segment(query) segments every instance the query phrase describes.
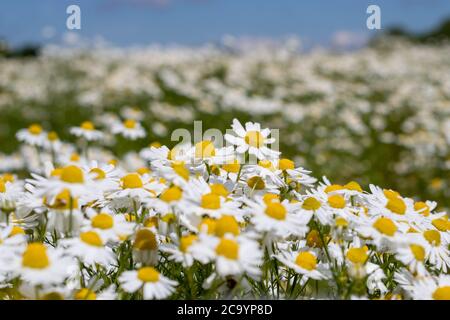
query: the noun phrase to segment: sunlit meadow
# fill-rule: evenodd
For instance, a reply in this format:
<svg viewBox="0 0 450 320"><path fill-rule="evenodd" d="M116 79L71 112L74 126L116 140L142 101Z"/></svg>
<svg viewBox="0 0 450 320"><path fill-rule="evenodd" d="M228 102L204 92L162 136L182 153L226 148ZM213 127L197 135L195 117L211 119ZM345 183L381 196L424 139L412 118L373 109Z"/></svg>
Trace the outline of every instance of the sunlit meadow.
<svg viewBox="0 0 450 320"><path fill-rule="evenodd" d="M259 46L251 50L232 44L194 48L177 47L71 49L48 47L36 58L0 58L0 298L5 299L329 299L450 299L450 223L446 211L449 201L450 134L450 45L416 45L400 40L384 42L353 52L337 53L322 51L300 53L293 39L280 46ZM203 131L215 127L224 133L224 147L206 138L179 146L171 137L173 130L181 128L193 129L194 120L202 120ZM276 141L280 151L271 147ZM273 129L279 130L277 141Z"/></svg>

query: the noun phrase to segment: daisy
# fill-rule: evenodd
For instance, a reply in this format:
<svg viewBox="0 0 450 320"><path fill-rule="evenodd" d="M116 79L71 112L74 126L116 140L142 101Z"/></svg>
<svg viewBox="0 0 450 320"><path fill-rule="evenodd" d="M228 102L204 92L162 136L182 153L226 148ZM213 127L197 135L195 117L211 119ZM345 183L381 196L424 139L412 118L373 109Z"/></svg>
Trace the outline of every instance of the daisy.
<svg viewBox="0 0 450 320"><path fill-rule="evenodd" d="M413 299L424 300L450 300L450 276L442 274L437 277L428 277L418 280L414 283L414 287L411 292Z"/></svg>
<svg viewBox="0 0 450 320"><path fill-rule="evenodd" d="M236 201L228 201L228 190L222 185L210 185L201 177L197 179L192 179L184 189L186 196L183 206L183 211L200 216L205 214L211 217L217 218L225 214L229 214L231 213L241 220L243 212L240 208L240 203Z"/></svg>
<svg viewBox="0 0 450 320"><path fill-rule="evenodd" d="M109 247L105 246L106 242L97 231L92 231L81 232L79 236L80 237L64 239L60 241L62 246L67 254L78 259L83 263L89 266L95 267L97 265L105 267L110 267L116 263L116 257Z"/></svg>
<svg viewBox="0 0 450 320"><path fill-rule="evenodd" d="M135 224L127 221L124 215L120 214L112 214L104 212L97 213L92 209L87 209L87 213L91 220L85 220L84 227L82 227L82 231L87 231L91 230L95 231L106 241L112 241L117 242L121 240L126 238L132 234Z"/></svg>
<svg viewBox="0 0 450 320"><path fill-rule="evenodd" d="M18 140L26 143L30 145L35 146L41 147L44 146L46 139L46 134L42 127L38 124L32 124L26 129L22 129L17 132L16 136Z"/></svg>
<svg viewBox="0 0 450 320"><path fill-rule="evenodd" d="M120 184L116 189L112 191L108 198L113 199L126 199L137 200L141 202L150 197L155 197L162 191L165 186L161 183L148 175L144 174L143 176L136 172L131 173L124 174L120 179Z"/></svg>
<svg viewBox="0 0 450 320"><path fill-rule="evenodd" d="M97 141L102 139L104 135L101 131L95 129L95 127L93 123L89 121L85 121L78 127L73 127L70 129L70 133L78 137L84 138L85 140L90 141Z"/></svg>
<svg viewBox="0 0 450 320"><path fill-rule="evenodd" d="M196 245L192 245L191 252L201 261L214 261L217 274L221 277L232 276L239 276L245 274L253 278L257 279L261 274L260 266L262 263L263 254L258 243L250 238L243 235L238 236L234 236L228 233L222 237L213 237L203 234L199 237L199 241Z"/></svg>
<svg viewBox="0 0 450 320"><path fill-rule="evenodd" d="M122 136L131 140L136 140L136 139L145 137L146 135L145 131L139 122L134 121L136 120L129 119L127 120L126 120L122 123L113 123L112 129L112 133L117 134L121 134Z"/></svg>
<svg viewBox="0 0 450 320"><path fill-rule="evenodd" d="M225 139L233 145L237 146L236 151L241 154L247 152L252 155L256 156L259 160L266 159L273 159L278 158L280 152L269 149L267 145L274 143L276 138L269 138L271 131L267 128L262 130L259 123L246 122L245 129L237 119L233 120L232 128L236 136L225 134Z"/></svg>
<svg viewBox="0 0 450 320"><path fill-rule="evenodd" d="M34 242L27 245L23 252L15 258L11 266L16 274L24 281L29 283L32 285L44 285L61 283L69 274L70 266L74 263L71 259L63 255L61 250L48 247L42 243Z"/></svg>
<svg viewBox="0 0 450 320"><path fill-rule="evenodd" d="M427 256L427 252L428 246L426 241L418 234L413 233L404 235L400 244L396 248L396 258L404 264L412 272L422 275L426 274L425 264Z"/></svg>
<svg viewBox="0 0 450 320"><path fill-rule="evenodd" d="M157 299L164 299L170 296L175 290L177 282L169 279L164 276L152 267L143 267L139 269L131 271L126 271L121 274L119 278L120 285L125 292L132 293L141 290L144 300Z"/></svg>
<svg viewBox="0 0 450 320"><path fill-rule="evenodd" d="M387 217L379 216L362 221L361 225L357 226L357 230L363 237L367 238L371 238L373 243L376 245L379 250L384 250L395 245L397 242L401 233L400 233L399 229L398 224L391 219Z"/></svg>
<svg viewBox="0 0 450 320"><path fill-rule="evenodd" d="M278 254L273 257L278 260L282 263L289 268L293 270L297 273L309 278L317 280L328 279L327 271L324 264L318 262L317 254L313 251L305 248L299 251L283 250Z"/></svg>
<svg viewBox="0 0 450 320"><path fill-rule="evenodd" d="M92 191L94 191L91 177L80 167L76 165L69 165L64 167L51 170L49 178L43 177L35 174L31 174L34 179L28 179L26 182L36 187L36 195L50 199L54 197L58 194L66 190L70 193L71 197L78 198L84 196L89 197Z"/></svg>
<svg viewBox="0 0 450 320"><path fill-rule="evenodd" d="M267 232L277 236L285 238L291 235L300 237L304 237L308 229L307 224L311 218L312 213L298 214L299 203L291 203L287 200L280 202L277 198L267 199L262 198L258 198L254 201L250 200L246 201L247 206L246 211L249 216L251 216L251 222L259 232L263 233Z"/></svg>
<svg viewBox="0 0 450 320"><path fill-rule="evenodd" d="M193 244L198 240L198 236L193 234L187 234L178 239L178 245L170 244L163 244L160 249L161 251L169 254L169 259L182 264L185 269L193 265L194 259L194 255L190 251Z"/></svg>

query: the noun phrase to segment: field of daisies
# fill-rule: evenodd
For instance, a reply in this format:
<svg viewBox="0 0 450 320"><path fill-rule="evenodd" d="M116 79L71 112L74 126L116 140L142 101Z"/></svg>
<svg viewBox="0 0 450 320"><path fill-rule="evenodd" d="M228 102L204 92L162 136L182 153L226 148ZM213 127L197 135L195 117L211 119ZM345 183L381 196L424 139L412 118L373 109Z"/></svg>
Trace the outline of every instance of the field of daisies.
<svg viewBox="0 0 450 320"><path fill-rule="evenodd" d="M450 300L450 222L446 210L450 205L450 46L415 45L402 41L391 41L352 52L331 53L326 51L299 53L295 40L279 46L264 45L248 47L238 43L196 48L174 47L73 49L48 47L37 58L0 58L0 299L423 299ZM223 132L223 142L201 137L192 143L178 144L171 135L176 128L193 129L194 120L201 120L203 132L214 127Z"/></svg>

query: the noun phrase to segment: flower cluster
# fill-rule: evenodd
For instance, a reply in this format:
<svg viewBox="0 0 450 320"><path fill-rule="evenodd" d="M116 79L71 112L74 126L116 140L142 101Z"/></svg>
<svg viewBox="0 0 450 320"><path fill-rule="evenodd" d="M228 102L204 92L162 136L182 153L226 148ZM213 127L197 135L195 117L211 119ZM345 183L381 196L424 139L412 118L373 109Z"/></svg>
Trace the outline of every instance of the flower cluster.
<svg viewBox="0 0 450 320"><path fill-rule="evenodd" d="M179 145L171 149L165 146L153 145L143 149L134 157L119 158L97 151L95 144L108 134L87 121L69 131L84 141L82 153L72 154L76 147L59 140L55 132L47 132L37 123L17 133L17 138L36 150L40 167L23 180L11 173L0 176L0 296L9 299L136 299L231 298L324 299L450 299L450 222L446 213L437 211L435 202L408 198L393 190L371 185L366 191L355 181L334 185L324 176L319 182L310 172L270 147L274 141L271 130L249 121L243 125L235 119L232 125L233 134L224 135L229 145L223 148L206 139L191 145ZM131 140L146 135L145 131L137 120L128 120L111 128L112 133ZM254 163L247 160L252 157L258 160Z"/></svg>

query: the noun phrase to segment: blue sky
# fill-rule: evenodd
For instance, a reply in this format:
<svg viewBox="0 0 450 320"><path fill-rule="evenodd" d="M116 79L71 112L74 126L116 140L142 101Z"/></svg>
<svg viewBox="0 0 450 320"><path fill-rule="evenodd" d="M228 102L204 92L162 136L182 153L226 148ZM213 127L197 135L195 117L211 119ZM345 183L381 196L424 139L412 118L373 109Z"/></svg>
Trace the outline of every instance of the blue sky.
<svg viewBox="0 0 450 320"><path fill-rule="evenodd" d="M381 7L383 27L399 25L415 31L424 31L434 26L446 17L450 17L450 0L317 0L313 1L291 0L58 0L0 0L0 36L12 44L58 42L66 31L66 7L71 4L80 5L82 14L82 29L77 32L80 37L91 38L100 36L112 43L120 46L143 45L154 43L175 43L192 45L218 41L227 34L239 37L262 38L280 38L290 35L296 35L314 43L323 44L329 43L337 33L344 32L358 36L370 36L377 32L366 30L366 9L369 4L376 4Z"/></svg>

